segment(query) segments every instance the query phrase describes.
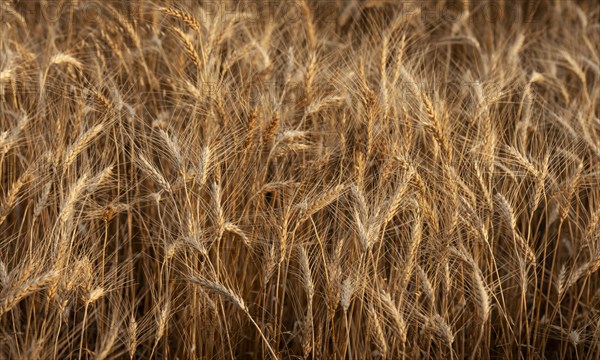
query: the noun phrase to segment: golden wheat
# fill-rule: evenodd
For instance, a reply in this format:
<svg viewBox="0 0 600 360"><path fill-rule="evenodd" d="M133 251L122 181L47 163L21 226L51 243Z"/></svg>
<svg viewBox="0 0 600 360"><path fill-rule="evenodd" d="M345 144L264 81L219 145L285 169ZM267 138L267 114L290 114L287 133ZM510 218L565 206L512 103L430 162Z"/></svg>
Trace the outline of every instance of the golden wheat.
<svg viewBox="0 0 600 360"><path fill-rule="evenodd" d="M231 359L235 358L376 359L594 359L600 357L600 242L600 127L600 6L595 1L359 1L265 1L99 2L80 0L74 2L30 1L1 2L0 13L0 359Z"/></svg>

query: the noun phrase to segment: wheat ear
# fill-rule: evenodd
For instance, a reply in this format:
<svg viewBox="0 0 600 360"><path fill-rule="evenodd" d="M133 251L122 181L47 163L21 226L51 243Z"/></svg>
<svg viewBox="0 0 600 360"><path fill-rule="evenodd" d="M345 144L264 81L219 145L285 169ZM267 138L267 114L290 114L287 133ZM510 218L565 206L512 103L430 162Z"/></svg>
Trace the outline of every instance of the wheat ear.
<svg viewBox="0 0 600 360"><path fill-rule="evenodd" d="M19 302L26 297L42 289L47 285L56 280L60 275L59 271L53 270L49 272L30 280L15 288L5 292L0 297L0 316L11 310Z"/></svg>
<svg viewBox="0 0 600 360"><path fill-rule="evenodd" d="M246 305L244 301L240 296L221 284L203 278L193 277L190 280L194 283L198 284L203 287L223 297L235 305L246 314L249 319L257 329L274 359L278 359L277 354L270 344L258 325L251 316Z"/></svg>
<svg viewBox="0 0 600 360"><path fill-rule="evenodd" d="M195 17L188 13L182 10L169 7L160 7L160 11L166 14L176 18L182 21L192 28L198 33L202 32L201 31L201 24L197 21Z"/></svg>
<svg viewBox="0 0 600 360"><path fill-rule="evenodd" d="M72 145L68 147L64 157L63 166L63 171L67 169L73 162L80 153L104 130L105 124L100 124L90 129L78 137L76 141Z"/></svg>

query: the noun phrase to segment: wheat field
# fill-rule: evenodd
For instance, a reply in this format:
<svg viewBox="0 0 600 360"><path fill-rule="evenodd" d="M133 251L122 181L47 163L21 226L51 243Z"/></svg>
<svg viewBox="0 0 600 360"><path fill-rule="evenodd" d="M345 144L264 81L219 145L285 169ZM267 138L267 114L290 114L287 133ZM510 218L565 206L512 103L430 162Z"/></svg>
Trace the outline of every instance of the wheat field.
<svg viewBox="0 0 600 360"><path fill-rule="evenodd" d="M0 359L600 359L600 5L594 1L537 0L417 1L387 0L261 0L183 1L3 0L0 4Z"/></svg>

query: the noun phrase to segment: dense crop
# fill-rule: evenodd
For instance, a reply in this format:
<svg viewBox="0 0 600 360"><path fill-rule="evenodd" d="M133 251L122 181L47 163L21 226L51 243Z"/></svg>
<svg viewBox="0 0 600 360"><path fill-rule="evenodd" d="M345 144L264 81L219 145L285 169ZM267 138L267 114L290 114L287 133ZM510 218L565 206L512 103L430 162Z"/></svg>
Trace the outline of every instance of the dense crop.
<svg viewBox="0 0 600 360"><path fill-rule="evenodd" d="M222 358L433 359L591 359L600 357L600 5L594 1L299 1L21 1L2 1L0 11L0 358L5 359L217 359Z"/></svg>

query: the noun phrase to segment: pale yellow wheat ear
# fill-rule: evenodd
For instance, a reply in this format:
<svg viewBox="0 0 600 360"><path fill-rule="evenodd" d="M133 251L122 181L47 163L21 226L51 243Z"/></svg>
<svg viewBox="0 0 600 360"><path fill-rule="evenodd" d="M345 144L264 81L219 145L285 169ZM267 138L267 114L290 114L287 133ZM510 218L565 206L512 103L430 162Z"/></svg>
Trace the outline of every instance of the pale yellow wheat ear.
<svg viewBox="0 0 600 360"><path fill-rule="evenodd" d="M165 191L169 193L173 191L170 183L167 180L159 169L144 155L140 154L138 157L138 162L140 166L146 173L154 181Z"/></svg>
<svg viewBox="0 0 600 360"><path fill-rule="evenodd" d="M394 329L400 341L404 344L407 339L407 326L404 315L401 308L397 306L389 293L385 291L381 291L379 294L379 299L382 303L382 307L389 316L391 320L394 325Z"/></svg>
<svg viewBox="0 0 600 360"><path fill-rule="evenodd" d="M514 41L510 46L508 50L508 58L514 66L519 60L519 55L523 48L526 39L526 35L522 32L519 32L516 36Z"/></svg>
<svg viewBox="0 0 600 360"><path fill-rule="evenodd" d="M199 182L201 186L205 184L208 177L210 166L212 154L211 150L209 146L203 146L200 156L198 170L198 174Z"/></svg>
<svg viewBox="0 0 600 360"><path fill-rule="evenodd" d="M135 356L137 348L138 332L138 324L133 314L130 317L127 331L128 335L128 352L130 359L133 359Z"/></svg>
<svg viewBox="0 0 600 360"><path fill-rule="evenodd" d="M155 348L157 343L163 338L167 325L168 320L169 322L170 312L170 307L171 305L169 301L160 307L156 309L157 313L155 319L156 324L155 343Z"/></svg>
<svg viewBox="0 0 600 360"><path fill-rule="evenodd" d="M64 197L62 201L59 215L59 219L62 225L68 225L74 214L77 202L81 201L84 194L89 192L93 192L98 186L103 184L112 176L113 166L108 166L94 176L87 172L77 179L75 183L71 185L68 194Z"/></svg>
<svg viewBox="0 0 600 360"><path fill-rule="evenodd" d="M268 340L264 335L260 328L250 314L245 302L244 301L241 296L240 296L230 289L219 283L214 282L203 278L194 277L190 279L193 283L195 283L210 291L223 297L233 304L246 314L248 318L253 324L263 339L273 358L278 359L280 358L272 347Z"/></svg>
<svg viewBox="0 0 600 360"><path fill-rule="evenodd" d="M262 275L263 287L265 287L270 282L273 275L276 269L277 263L277 258L275 249L277 245L273 244L268 247L268 251L266 251L266 258L262 268L263 276Z"/></svg>
<svg viewBox="0 0 600 360"><path fill-rule="evenodd" d="M43 100L46 90L46 84L48 76L50 69L54 66L58 66L64 64L70 65L74 67L79 70L82 70L83 66L79 61L72 56L68 54L60 52L56 54L51 57L49 62L46 68L40 75L40 100Z"/></svg>
<svg viewBox="0 0 600 360"><path fill-rule="evenodd" d="M54 270L24 282L16 287L10 289L4 288L0 296L0 316L11 310L15 306L24 298L37 292L45 288L49 284L54 281L60 276L60 271Z"/></svg>
<svg viewBox="0 0 600 360"><path fill-rule="evenodd" d="M50 60L50 65L53 65L68 64L73 66L80 70L84 67L83 66L81 62L71 55L64 53L58 53L53 56Z"/></svg>
<svg viewBox="0 0 600 360"><path fill-rule="evenodd" d="M105 291L101 286L90 291L85 298L85 301L86 305L92 304L104 296L105 292Z"/></svg>
<svg viewBox="0 0 600 360"><path fill-rule="evenodd" d="M225 216L223 206L221 187L218 183L214 182L211 187L211 194L213 202L213 209L214 215L218 236L220 238L225 230Z"/></svg>
<svg viewBox="0 0 600 360"><path fill-rule="evenodd" d="M430 131L433 137L442 150L448 161L452 161L452 146L449 139L446 134L445 128L442 123L439 115L437 111L429 97L425 94L423 94L422 97L426 114L428 119L425 123L425 128Z"/></svg>
<svg viewBox="0 0 600 360"><path fill-rule="evenodd" d="M0 84L8 81L11 80L14 74L14 70L11 68L5 68L0 71Z"/></svg>
<svg viewBox="0 0 600 360"><path fill-rule="evenodd" d="M434 289L432 284L427 274L423 268L417 264L416 268L417 274L422 283L422 287L424 291L424 293L431 302L433 304L435 303L435 299L436 297Z"/></svg>
<svg viewBox="0 0 600 360"><path fill-rule="evenodd" d="M373 339L382 358L387 358L388 348L387 338L377 312L372 304L370 303L367 309L368 311L368 325L369 333L372 338Z"/></svg>
<svg viewBox="0 0 600 360"><path fill-rule="evenodd" d="M301 219L305 220L309 218L316 213L334 201L339 198L345 189L345 185L336 185L336 186L324 192L321 195L315 196L309 199L306 199L301 203L297 205L302 214Z"/></svg>
<svg viewBox="0 0 600 360"><path fill-rule="evenodd" d="M511 234L518 245L523 252L524 252L527 259L531 264L536 265L536 257L535 253L528 243L526 239L521 235L517 228L517 224L515 212L513 208L507 199L502 195L502 194L498 193L494 195L496 202L499 206L501 212L505 218L508 223Z"/></svg>
<svg viewBox="0 0 600 360"><path fill-rule="evenodd" d="M191 281L214 293L219 295L223 297L236 306L244 312L247 312L248 310L244 301L241 297L232 290L219 283L215 282L202 278L192 278Z"/></svg>
<svg viewBox="0 0 600 360"><path fill-rule="evenodd" d="M100 36L106 43L110 49L116 56L116 58L120 60L118 61L123 61L123 53L120 48L114 41L111 36L108 35L104 29L100 29Z"/></svg>
<svg viewBox="0 0 600 360"><path fill-rule="evenodd" d="M349 273L343 281L341 287L342 288L340 298L340 304L345 314L347 314L354 296L357 291L358 285L358 280L359 276L353 273Z"/></svg>
<svg viewBox="0 0 600 360"><path fill-rule="evenodd" d="M3 131L0 135L0 157L6 156L9 152L17 143L19 138L22 134L23 130L27 127L31 119L27 113L23 113L20 118L15 127L14 127L9 130Z"/></svg>
<svg viewBox="0 0 600 360"><path fill-rule="evenodd" d="M357 231L360 244L363 251L365 252L370 249L375 240L374 228L374 221L370 215L370 214L364 194L357 185L353 185L351 188L353 195L356 200L355 204L356 204L353 212L355 224Z"/></svg>
<svg viewBox="0 0 600 360"><path fill-rule="evenodd" d="M567 280L563 280L564 276L559 276L559 289L562 290L560 293L576 284L580 279L590 277L600 269L600 246L597 245L598 240L600 240L600 236L598 234L598 230L600 227L600 222L598 218L600 213L600 211L596 211L592 216L591 220L585 230L586 242L594 244L589 259L581 265L577 266Z"/></svg>
<svg viewBox="0 0 600 360"><path fill-rule="evenodd" d="M34 176L34 170L30 167L15 181L11 185L6 195L2 197L2 203L0 206L0 225L4 222L11 212L18 201L18 196L26 184L32 180Z"/></svg>
<svg viewBox="0 0 600 360"><path fill-rule="evenodd" d="M484 276L481 270L467 249L461 244L458 249L452 248L451 251L455 253L458 257L462 259L471 267L471 271L474 284L473 286L473 290L476 295L475 298L479 307L482 326L489 320L491 309L491 298L489 289L485 282Z"/></svg>
<svg viewBox="0 0 600 360"><path fill-rule="evenodd" d="M302 343L304 355L306 357L310 355L313 347L314 336L313 313L313 300L315 293L315 287L309 257L307 252L303 245L298 245L300 265L302 271L302 275L303 284L306 290L307 296L307 306L306 315L304 321L303 338Z"/></svg>
<svg viewBox="0 0 600 360"><path fill-rule="evenodd" d="M415 172L415 170L411 165L401 181L401 185L397 188L393 195L389 198L383 210L380 215L381 217L381 222L382 226L387 225L393 218L405 200L405 196L409 190L410 181L411 181Z"/></svg>
<svg viewBox="0 0 600 360"><path fill-rule="evenodd" d="M39 217L42 212L46 206L51 193L52 185L53 185L51 181L48 181L43 187L43 189L37 201L33 210L33 215L34 219Z"/></svg>
<svg viewBox="0 0 600 360"><path fill-rule="evenodd" d="M4 288L8 283L9 279L9 272L5 263L0 259L0 289Z"/></svg>
<svg viewBox="0 0 600 360"><path fill-rule="evenodd" d="M63 170L66 170L75 160L80 153L87 148L92 141L100 135L105 128L105 124L100 124L95 126L83 133L77 138L73 144L68 147L65 153L63 161Z"/></svg>
<svg viewBox="0 0 600 360"><path fill-rule="evenodd" d="M159 132L160 136L167 146L170 153L177 163L178 168L180 172L185 172L185 166L182 151L179 140L177 138L173 133L170 133L160 128Z"/></svg>
<svg viewBox="0 0 600 360"><path fill-rule="evenodd" d="M428 325L443 339L447 346L452 346L455 338L452 330L450 326L439 314L435 314L427 320L429 321Z"/></svg>
<svg viewBox="0 0 600 360"><path fill-rule="evenodd" d="M223 226L223 230L227 232L229 232L235 234L241 238L244 244L245 245L249 247L251 246L251 242L250 240L244 231L238 226L230 222L225 222Z"/></svg>
<svg viewBox="0 0 600 360"><path fill-rule="evenodd" d="M406 255L404 269L402 270L401 285L402 287L406 287L412 275L417 262L417 257L420 246L423 240L423 219L421 213L416 213L414 216L414 222L410 240L407 253Z"/></svg>

